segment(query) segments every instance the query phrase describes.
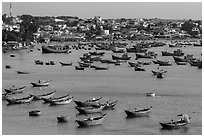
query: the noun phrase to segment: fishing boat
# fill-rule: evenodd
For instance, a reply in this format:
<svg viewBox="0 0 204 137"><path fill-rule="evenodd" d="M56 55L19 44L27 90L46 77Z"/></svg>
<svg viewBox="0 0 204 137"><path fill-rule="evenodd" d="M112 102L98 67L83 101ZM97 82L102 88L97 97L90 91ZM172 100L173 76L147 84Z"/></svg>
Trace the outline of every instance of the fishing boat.
<svg viewBox="0 0 204 137"><path fill-rule="evenodd" d="M136 61L140 64L143 65L150 65L151 63L151 61Z"/></svg>
<svg viewBox="0 0 204 137"><path fill-rule="evenodd" d="M72 101L73 97L70 96L69 98L62 100L52 101L51 100L50 105L66 105L70 103Z"/></svg>
<svg viewBox="0 0 204 137"><path fill-rule="evenodd" d="M157 75L158 72L161 72L166 73L168 71L166 70L159 69L157 70L152 70L153 75Z"/></svg>
<svg viewBox="0 0 204 137"><path fill-rule="evenodd" d="M66 95L54 98L43 98L41 99L45 102L43 103L49 103L57 101L64 100L70 97L70 95L68 94Z"/></svg>
<svg viewBox="0 0 204 137"><path fill-rule="evenodd" d="M11 98L6 98L6 101L10 104L18 104L29 103L33 100L34 96L32 95L27 96L29 97L19 98L21 99Z"/></svg>
<svg viewBox="0 0 204 137"><path fill-rule="evenodd" d="M90 63L78 62L79 66L82 67L88 67L92 64Z"/></svg>
<svg viewBox="0 0 204 137"><path fill-rule="evenodd" d="M115 60L128 60L132 57L130 57L126 54L121 55L123 56L118 56L112 55L112 59Z"/></svg>
<svg viewBox="0 0 204 137"><path fill-rule="evenodd" d="M100 104L98 102L103 98L101 97L97 98L95 98L84 101L78 101L74 100L75 104L79 107L88 107L93 106L97 106Z"/></svg>
<svg viewBox="0 0 204 137"><path fill-rule="evenodd" d="M41 111L39 110L33 110L29 112L29 116L40 116L41 115Z"/></svg>
<svg viewBox="0 0 204 137"><path fill-rule="evenodd" d="M75 69L78 70L84 70L84 67L79 66L75 66Z"/></svg>
<svg viewBox="0 0 204 137"><path fill-rule="evenodd" d="M89 52L90 55L100 55L101 56L105 54L105 52Z"/></svg>
<svg viewBox="0 0 204 137"><path fill-rule="evenodd" d="M131 62L129 61L128 63L130 67L134 67L139 65L138 62Z"/></svg>
<svg viewBox="0 0 204 137"><path fill-rule="evenodd" d="M45 46L43 44L42 49L42 53L67 53L69 49L69 48L62 46L51 46L53 45Z"/></svg>
<svg viewBox="0 0 204 137"><path fill-rule="evenodd" d="M51 98L54 94L55 94L56 90L53 91L45 94L37 95L32 95L34 96L33 100L41 100L42 98L47 99Z"/></svg>
<svg viewBox="0 0 204 137"><path fill-rule="evenodd" d="M68 63L58 62L63 66L72 66L72 62Z"/></svg>
<svg viewBox="0 0 204 137"><path fill-rule="evenodd" d="M188 62L189 60L189 59L181 57L173 56L173 57L176 63L177 62Z"/></svg>
<svg viewBox="0 0 204 137"><path fill-rule="evenodd" d="M16 94L17 93L22 93L26 86L24 86L17 88L14 86L12 88L4 89L6 93Z"/></svg>
<svg viewBox="0 0 204 137"><path fill-rule="evenodd" d="M163 57L164 56L173 56L173 53L171 52L165 51L161 51Z"/></svg>
<svg viewBox="0 0 204 137"><path fill-rule="evenodd" d="M156 93L151 92L147 92L146 95L146 96L151 97L157 96L156 95Z"/></svg>
<svg viewBox="0 0 204 137"><path fill-rule="evenodd" d="M59 122L68 122L70 118L68 117L70 116L65 115L67 116L57 116L58 123Z"/></svg>
<svg viewBox="0 0 204 137"><path fill-rule="evenodd" d="M185 116L184 114L182 119L181 117L181 119L176 121L172 120L168 122L159 122L159 123L162 127L164 129L178 129L185 126L190 123L191 116L190 118L189 116L185 114ZM179 114L178 116L180 116Z"/></svg>
<svg viewBox="0 0 204 137"><path fill-rule="evenodd" d="M37 87L48 86L49 85L51 80L46 80L48 81L42 80L37 81L39 82L32 82L30 83L34 86L32 87Z"/></svg>
<svg viewBox="0 0 204 137"><path fill-rule="evenodd" d="M18 74L30 74L30 72L26 71L17 71Z"/></svg>
<svg viewBox="0 0 204 137"><path fill-rule="evenodd" d="M105 105L101 104L103 105L101 105L98 107L82 107L84 108L80 107L75 107L79 112L81 114L88 114L97 113L101 113L102 111L105 107Z"/></svg>
<svg viewBox="0 0 204 137"><path fill-rule="evenodd" d="M139 109L138 111L135 107L135 110L130 111L132 110L125 110L125 112L128 118L129 117L140 117L148 115L149 111L150 112L152 108L152 106L148 108Z"/></svg>
<svg viewBox="0 0 204 137"><path fill-rule="evenodd" d="M147 53L136 53L135 56L136 54L136 58L155 58L155 56L150 55Z"/></svg>
<svg viewBox="0 0 204 137"><path fill-rule="evenodd" d="M106 115L107 114L102 114L104 115L89 118L82 120L76 120L77 124L78 122L79 127L82 127L93 126L102 124L103 121Z"/></svg>
<svg viewBox="0 0 204 137"><path fill-rule="evenodd" d="M114 108L116 105L118 101L117 100L112 102L107 102L106 101L105 106L103 110L110 110L114 109Z"/></svg>
<svg viewBox="0 0 204 137"><path fill-rule="evenodd" d="M165 61L157 60L157 63L161 66L171 66L172 65L170 61L168 60L169 61Z"/></svg>

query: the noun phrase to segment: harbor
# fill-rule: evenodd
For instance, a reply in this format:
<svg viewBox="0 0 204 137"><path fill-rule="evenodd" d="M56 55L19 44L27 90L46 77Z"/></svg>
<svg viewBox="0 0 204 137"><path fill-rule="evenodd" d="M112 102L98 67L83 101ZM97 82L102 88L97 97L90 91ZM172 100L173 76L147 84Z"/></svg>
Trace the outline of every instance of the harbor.
<svg viewBox="0 0 204 137"><path fill-rule="evenodd" d="M54 3L48 2L20 2L3 2L2 29L2 135L9 135L202 135L202 20L201 15L202 3L196 2L189 3L185 2L172 3L114 2L82 2L78 3L72 2L58 2ZM192 13L188 13L190 6ZM31 9L38 6L37 10ZM120 12L122 7L125 12ZM46 10L54 8L58 10ZM26 11L25 7L30 10Z"/></svg>

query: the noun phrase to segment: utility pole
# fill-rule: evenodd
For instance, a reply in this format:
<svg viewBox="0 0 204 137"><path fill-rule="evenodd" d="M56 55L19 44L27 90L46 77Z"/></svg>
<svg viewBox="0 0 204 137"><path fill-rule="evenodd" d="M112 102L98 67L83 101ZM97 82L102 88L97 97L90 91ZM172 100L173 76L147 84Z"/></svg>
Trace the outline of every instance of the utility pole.
<svg viewBox="0 0 204 137"><path fill-rule="evenodd" d="M12 4L10 2L10 17L12 17Z"/></svg>

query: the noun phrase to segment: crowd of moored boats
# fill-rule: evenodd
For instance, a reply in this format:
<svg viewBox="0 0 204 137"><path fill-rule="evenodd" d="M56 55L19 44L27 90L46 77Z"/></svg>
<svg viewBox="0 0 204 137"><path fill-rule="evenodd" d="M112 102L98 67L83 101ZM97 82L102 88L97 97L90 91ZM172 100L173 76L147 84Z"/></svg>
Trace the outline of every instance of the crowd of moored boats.
<svg viewBox="0 0 204 137"><path fill-rule="evenodd" d="M123 49L117 49L116 46L112 50L113 53L122 53L122 56L116 55L112 55L112 59L104 59L103 56L106 53L102 51L99 52L97 51L85 53L81 56L77 66L73 66L77 70L83 70L86 68L93 68L96 70L108 70L109 67L100 66L92 64L98 62L109 64L120 65L125 62L136 71L146 71L143 65L149 65L152 63L157 64L160 66L170 66L173 64L168 60L160 60L156 58L157 54L152 51L148 51L147 47L140 46ZM94 98L84 101L74 100L76 110L81 114L88 115L94 113L101 113L103 114L94 117L90 117L86 119L80 120L76 120L79 126L89 126L102 124L103 120L106 116L106 113L103 113L104 110L109 110L114 109L118 101L117 100L110 102L101 103L102 96L99 98ZM16 98L12 96L16 94L23 93L25 86L19 87L14 87L9 88L5 89L4 93L2 94L2 98L8 102L8 104L20 104L29 103L34 100L41 100L45 103L49 103L51 105L66 105L73 101L74 97L68 94L58 97L53 98L56 91L38 95L29 94L29 96L21 98ZM198 58L193 57L193 55L184 55L181 49L178 49L173 52L162 51L162 56L172 56L174 60L177 65L186 65L188 62L191 66L195 66L202 69L202 60ZM182 118L178 120L174 120L167 122L159 122L162 128L172 129L176 129L184 126L190 123L190 117L186 114L178 116L182 116ZM151 106L147 108L128 110L124 110L125 114L129 117L142 117L150 114L149 113L154 108ZM68 49L55 49L51 47L47 48L44 46L42 46L43 53L64 53L68 51ZM48 86L52 80L40 80L36 82L31 82L33 87L37 87ZM154 75L158 78L163 78L167 71L159 68L156 70L151 70L153 75ZM34 60L36 65L56 65L55 61L44 62L40 60ZM40 116L42 111L38 110L33 110L29 112L29 116ZM58 116L57 119L60 122L69 122L69 116ZM131 57L127 55L129 52L135 53L135 62L129 61ZM62 61L58 63L62 66L71 66L74 64L71 62L62 62ZM156 96L156 92L147 92L146 95L152 97ZM17 71L18 74L30 74L30 71ZM143 58L154 59L150 61L139 61L138 58ZM10 69L13 67L10 65L5 65L6 69ZM16 57L12 53L11 57ZM173 45L169 45L170 48Z"/></svg>

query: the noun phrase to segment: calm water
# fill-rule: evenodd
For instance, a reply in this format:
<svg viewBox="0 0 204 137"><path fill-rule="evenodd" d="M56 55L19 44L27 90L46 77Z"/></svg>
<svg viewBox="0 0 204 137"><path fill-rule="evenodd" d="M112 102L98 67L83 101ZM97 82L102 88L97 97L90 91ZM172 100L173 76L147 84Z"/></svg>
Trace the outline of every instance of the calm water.
<svg viewBox="0 0 204 137"><path fill-rule="evenodd" d="M85 100L94 97L98 97L102 96L102 102L118 100L115 110L104 111L107 115L102 124L103 125L85 128L77 128L78 125L74 122L77 119L83 119L87 116L76 116L77 111L73 102L64 106L56 106L52 107L47 104L43 104L42 101L34 101L29 104L13 105L7 106L7 101L2 101L2 130L3 134L33 134L37 135L48 134L52 135L73 134L71 135L80 134L86 135L89 134L104 134L115 135L126 134L130 135L149 134L147 135L158 134L202 134L202 69L198 69L189 65L183 66L177 66L174 62L173 66L161 67L168 71L165 78L159 79L152 76L151 69L157 69L157 65L153 64L145 66L146 72L135 72L126 62L119 66L109 65L110 69L107 71L97 71L89 67L83 71L76 71L74 67L82 54L89 51L83 50L72 50L72 54L43 54L37 50L38 46L31 52L25 50L8 53L3 53L2 58L2 89L11 87L13 85L19 86L26 85L24 93L15 96L26 96L30 93L35 94L40 94L54 90L58 91L54 96L64 95L68 93L73 96L75 100ZM182 113L188 113L191 117L191 123L187 127L176 130L162 130L159 122L178 118L175 116ZM124 110L135 107L140 108L154 106L148 117L127 119ZM33 88L30 83L40 79L52 80L51 84L47 87L43 88L43 92L38 88ZM201 48L189 46L181 49L186 53L192 54L196 57L200 57ZM54 60L57 64L53 66L39 65L35 65L34 60L38 60L46 61ZM70 119L69 123L58 123L56 119L58 115L69 115ZM151 49L159 54L157 58L164 59L169 59L173 61L173 57L161 57L161 51L166 49L165 46ZM34 109L41 109L42 115L38 117L29 117L28 112ZM66 62L73 61L73 66L61 67L58 61ZM155 90L158 96L154 97L146 97L145 92ZM30 71L30 75L20 75L16 73L17 70ZM112 52L106 50L105 58L111 59ZM9 64L14 68L10 69L5 69L5 64ZM132 62L135 58L135 54L130 53ZM15 54L16 58L11 58L9 54ZM99 65L108 66L105 64L97 63ZM175 48L170 48L169 51L175 50ZM90 116L99 115L98 113Z"/></svg>

